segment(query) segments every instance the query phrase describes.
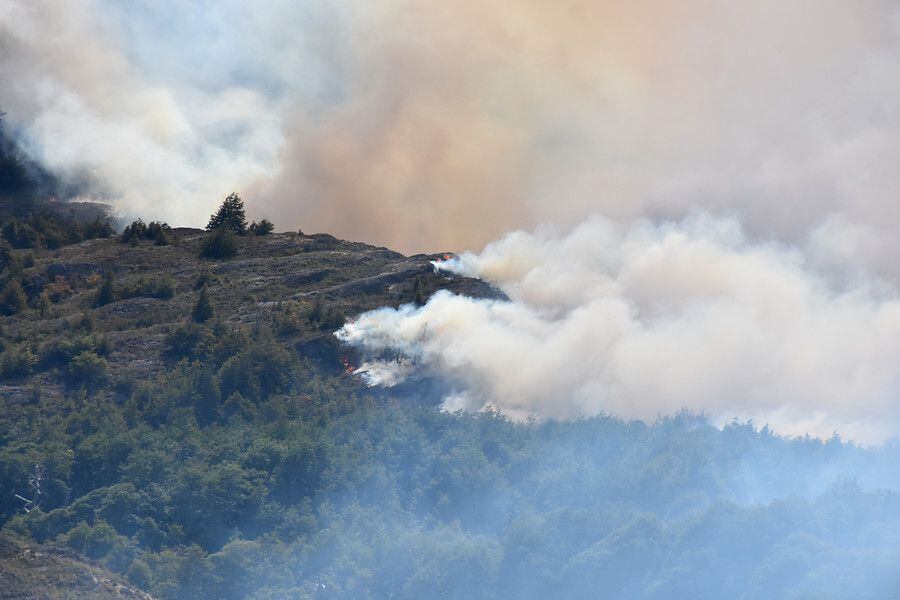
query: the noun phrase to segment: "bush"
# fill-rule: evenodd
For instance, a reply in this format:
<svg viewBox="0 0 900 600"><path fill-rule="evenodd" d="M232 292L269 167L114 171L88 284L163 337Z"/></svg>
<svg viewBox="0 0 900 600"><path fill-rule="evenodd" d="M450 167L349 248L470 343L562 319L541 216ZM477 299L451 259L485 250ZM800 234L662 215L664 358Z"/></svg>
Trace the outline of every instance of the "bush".
<svg viewBox="0 0 900 600"><path fill-rule="evenodd" d="M208 258L220 259L233 257L237 254L238 248L238 242L236 236L231 230L224 228L220 228L215 230L203 240L201 248L201 257Z"/></svg>
<svg viewBox="0 0 900 600"><path fill-rule="evenodd" d="M220 229L226 229L238 235L244 235L248 231L243 202L237 193L231 193L224 201L216 213L212 215L206 228L207 230L212 231Z"/></svg>
<svg viewBox="0 0 900 600"><path fill-rule="evenodd" d="M249 228L250 232L256 235L261 236L265 236L269 234L274 230L274 226L272 222L267 219L263 218L259 222L255 222L251 224Z"/></svg>
<svg viewBox="0 0 900 600"><path fill-rule="evenodd" d="M115 292L111 275L107 275L104 279L103 283L98 290L93 303L93 307L101 307L106 305L115 301Z"/></svg>
<svg viewBox="0 0 900 600"><path fill-rule="evenodd" d="M76 356L84 352L90 352L101 356L108 353L108 346L106 340L98 334L90 334L65 337L42 345L40 351L40 364L46 368L68 365Z"/></svg>
<svg viewBox="0 0 900 600"><path fill-rule="evenodd" d="M27 376L30 372L36 362L34 354L30 348L23 346L10 346L0 353L0 378L5 379L9 379Z"/></svg>
<svg viewBox="0 0 900 600"><path fill-rule="evenodd" d="M20 282L16 279L12 279L7 282L2 294L0 292L0 314L9 316L14 315L24 310L27 304L27 299L21 286Z"/></svg>
<svg viewBox="0 0 900 600"><path fill-rule="evenodd" d="M148 297L169 300L175 295L176 282L171 277L157 277L143 277L127 282L119 291L117 295L120 299L139 297Z"/></svg>
<svg viewBox="0 0 900 600"><path fill-rule="evenodd" d="M154 221L148 225L144 223L142 219L137 219L125 228L121 237L121 243L135 245L143 240L148 240L153 241L157 245L167 245L172 243L173 235L170 227L167 223Z"/></svg>
<svg viewBox="0 0 900 600"><path fill-rule="evenodd" d="M96 354L89 351L78 353L68 364L67 373L70 382L77 384L93 385L101 383L106 380L107 368L106 361Z"/></svg>
<svg viewBox="0 0 900 600"><path fill-rule="evenodd" d="M164 342L164 356L170 360L177 361L183 358L194 358L201 346L207 346L212 343L212 334L208 329L198 325L191 323L174 328L166 336Z"/></svg>

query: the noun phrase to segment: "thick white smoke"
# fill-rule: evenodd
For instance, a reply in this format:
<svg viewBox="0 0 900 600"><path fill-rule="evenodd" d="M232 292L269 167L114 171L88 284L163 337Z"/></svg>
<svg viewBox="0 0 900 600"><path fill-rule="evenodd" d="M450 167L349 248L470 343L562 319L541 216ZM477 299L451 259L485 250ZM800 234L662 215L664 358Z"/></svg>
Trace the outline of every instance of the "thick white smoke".
<svg viewBox="0 0 900 600"><path fill-rule="evenodd" d="M865 442L879 442L899 432L900 414L900 301L886 289L858 284L842 288L817 273L799 249L781 244L749 241L736 221L697 216L678 222L656 224L644 221L627 227L596 217L566 234L545 226L534 233L516 232L489 246L480 254L467 253L439 265L441 269L493 281L509 295L511 303L438 293L423 307L383 308L362 315L339 330L338 338L371 352L396 351L411 358L418 368L456 383L459 389L444 402L447 409L477 410L490 405L509 415L570 418L604 413L648 420L686 408L705 412L715 419L751 418L785 433L841 434ZM399 377L390 364L407 365L387 362L364 368L371 382Z"/></svg>

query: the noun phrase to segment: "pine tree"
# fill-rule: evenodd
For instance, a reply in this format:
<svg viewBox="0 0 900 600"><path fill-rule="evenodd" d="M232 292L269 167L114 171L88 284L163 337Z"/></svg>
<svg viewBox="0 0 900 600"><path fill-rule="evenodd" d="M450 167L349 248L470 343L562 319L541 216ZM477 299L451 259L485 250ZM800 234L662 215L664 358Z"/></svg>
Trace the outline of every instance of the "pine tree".
<svg viewBox="0 0 900 600"><path fill-rule="evenodd" d="M195 322L203 323L209 320L214 315L214 308L206 287L204 286L201 290L198 300L192 312L192 317Z"/></svg>
<svg viewBox="0 0 900 600"><path fill-rule="evenodd" d="M206 227L207 230L211 231L219 229L227 229L239 235L243 235L247 233L248 227L243 202L237 193L231 193L224 201L216 213L212 215Z"/></svg>

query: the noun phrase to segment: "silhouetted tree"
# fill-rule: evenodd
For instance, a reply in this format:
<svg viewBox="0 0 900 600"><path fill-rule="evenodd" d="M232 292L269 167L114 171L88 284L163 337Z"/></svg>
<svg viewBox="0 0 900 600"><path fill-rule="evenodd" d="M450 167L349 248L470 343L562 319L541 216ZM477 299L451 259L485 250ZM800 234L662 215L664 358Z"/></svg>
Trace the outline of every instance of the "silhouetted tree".
<svg viewBox="0 0 900 600"><path fill-rule="evenodd" d="M274 226L272 222L265 218L264 218L257 222L253 222L249 228L250 232L256 235L260 236L264 236L270 234L274 230Z"/></svg>
<svg viewBox="0 0 900 600"><path fill-rule="evenodd" d="M211 231L221 229L226 229L238 235L244 235L247 231L247 222L242 199L237 193L231 193L224 201L216 213L212 215L206 227L207 230Z"/></svg>

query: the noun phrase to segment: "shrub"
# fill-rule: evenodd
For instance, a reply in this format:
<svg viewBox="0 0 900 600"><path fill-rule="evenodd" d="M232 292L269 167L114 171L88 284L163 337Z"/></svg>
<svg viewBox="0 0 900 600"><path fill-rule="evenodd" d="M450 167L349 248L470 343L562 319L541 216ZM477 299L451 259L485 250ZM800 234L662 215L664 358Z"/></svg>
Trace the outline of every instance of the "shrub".
<svg viewBox="0 0 900 600"><path fill-rule="evenodd" d="M12 279L7 282L2 294L0 292L0 314L7 315L14 315L22 311L26 307L27 299L21 286L20 282L16 279Z"/></svg>
<svg viewBox="0 0 900 600"><path fill-rule="evenodd" d="M72 287L66 279L66 278L60 275L56 275L53 282L47 284L44 289L48 296L51 302L57 303L73 293ZM91 278L89 278L89 283L91 282Z"/></svg>
<svg viewBox="0 0 900 600"><path fill-rule="evenodd" d="M322 299L322 295L318 293L312 307L307 314L307 321L321 329L332 329L342 326L346 320L346 315L337 307L332 304L325 303Z"/></svg>
<svg viewBox="0 0 900 600"><path fill-rule="evenodd" d="M191 323L189 323L175 328L166 335L164 342L164 355L171 360L177 361L183 358L193 358L200 347L209 345L212 341L212 334L207 328Z"/></svg>
<svg viewBox="0 0 900 600"><path fill-rule="evenodd" d="M247 231L247 222L243 202L237 193L231 193L224 201L216 213L212 215L206 228L207 230L212 231L220 229L226 229L238 235L244 235Z"/></svg>
<svg viewBox="0 0 900 600"><path fill-rule="evenodd" d="M5 379L9 379L27 376L31 371L35 363L35 356L30 348L23 346L10 346L0 353L0 378Z"/></svg>
<svg viewBox="0 0 900 600"><path fill-rule="evenodd" d="M206 286L216 282L220 279L205 268L197 278L193 286L195 290L199 290Z"/></svg>
<svg viewBox="0 0 900 600"><path fill-rule="evenodd" d="M65 337L42 345L40 351L40 362L43 367L50 368L69 364L76 356L84 352L90 352L101 356L108 353L108 345L105 339L97 334L90 334Z"/></svg>
<svg viewBox="0 0 900 600"><path fill-rule="evenodd" d="M112 276L108 274L104 279L103 283L98 290L93 303L93 307L102 307L116 300Z"/></svg>
<svg viewBox="0 0 900 600"><path fill-rule="evenodd" d="M224 228L220 228L215 230L203 240L201 248L201 256L205 258L212 258L216 259L229 258L233 257L237 254L238 246L237 238L231 230Z"/></svg>
<svg viewBox="0 0 900 600"><path fill-rule="evenodd" d="M96 354L89 351L78 353L68 364L67 373L70 382L78 384L92 385L102 383L106 378L107 368L106 361Z"/></svg>
<svg viewBox="0 0 900 600"><path fill-rule="evenodd" d="M117 295L120 299L139 297L148 297L162 299L171 299L175 293L176 283L171 277L143 277L129 281L119 290Z"/></svg>
<svg viewBox="0 0 900 600"><path fill-rule="evenodd" d="M167 245L172 243L172 233L171 228L167 223L154 221L149 224L145 224L142 219L137 219L125 228L121 237L121 243L135 245L143 240L148 240L153 241L157 245Z"/></svg>

